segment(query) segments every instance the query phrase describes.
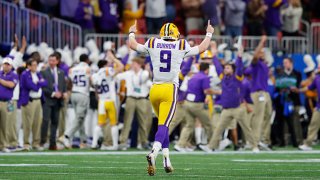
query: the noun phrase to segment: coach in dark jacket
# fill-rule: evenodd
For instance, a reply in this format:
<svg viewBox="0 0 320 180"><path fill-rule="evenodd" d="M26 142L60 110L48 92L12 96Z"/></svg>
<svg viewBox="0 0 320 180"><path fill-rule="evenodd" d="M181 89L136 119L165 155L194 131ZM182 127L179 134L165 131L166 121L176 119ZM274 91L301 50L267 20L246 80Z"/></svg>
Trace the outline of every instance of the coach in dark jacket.
<svg viewBox="0 0 320 180"><path fill-rule="evenodd" d="M58 125L59 115L60 108L63 106L63 99L66 95L65 96L66 90L66 84L64 76L64 72L57 67L58 63L58 57L57 53L53 53L53 54L49 56L48 63L49 63L49 67L43 71L42 70L42 75L44 79L48 81L48 86L43 88L44 97L43 112L43 121L41 129L41 145L45 144L47 138L48 130L48 125L51 121L50 132L50 139L49 150L57 150L56 141L56 133Z"/></svg>
<svg viewBox="0 0 320 180"><path fill-rule="evenodd" d="M38 63L36 59L30 59L27 63L27 69L21 74L20 79L20 94L18 103L21 105L24 137L24 150L30 150L31 148L29 140L30 134L32 132L32 148L38 150L42 150L42 147L40 145L40 140L41 126L43 117L42 104L41 99L43 98L43 94L42 87L47 86L47 81L43 79L41 73L37 72L37 67Z"/></svg>
<svg viewBox="0 0 320 180"><path fill-rule="evenodd" d="M299 109L301 105L299 92L294 92L291 90L293 87L298 88L301 82L301 73L293 69L293 61L289 58L285 58L283 61L283 70L276 78L276 92L277 96L275 100L276 102L276 122L275 122L278 126L278 130L280 138L280 145L285 145L284 140L284 123L287 123L289 132L291 135L291 144L295 147L302 143L303 138L302 137L302 130L301 125L299 119Z"/></svg>

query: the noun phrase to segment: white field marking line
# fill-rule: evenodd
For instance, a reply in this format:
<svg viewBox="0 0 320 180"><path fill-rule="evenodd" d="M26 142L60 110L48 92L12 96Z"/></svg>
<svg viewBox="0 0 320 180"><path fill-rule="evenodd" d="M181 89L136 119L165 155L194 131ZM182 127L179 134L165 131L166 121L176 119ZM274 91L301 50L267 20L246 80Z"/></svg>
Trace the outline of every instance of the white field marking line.
<svg viewBox="0 0 320 180"><path fill-rule="evenodd" d="M112 161L79 161L83 163L98 164L139 164L145 164L147 163L142 161L137 162L127 161L122 162ZM69 165L71 165L70 163L74 162L75 161L63 160L21 160L21 161L28 162L37 162L56 163L69 163ZM177 162L177 163L172 164L176 166L183 165L203 165L203 163L191 162L185 163L181 163ZM208 162L205 164L210 165L225 165L230 163L230 161L226 161L224 162ZM241 165L244 166L252 166L252 163L255 163L255 166L270 166L270 164L263 164L261 163L257 164L254 162L248 162L244 164ZM283 164L281 163L274 163L271 165L276 166L283 166ZM314 164L305 164L303 165L307 167L311 166L313 167L316 165ZM289 166L296 166L296 164L286 164L287 168ZM11 162L18 162L15 160Z"/></svg>
<svg viewBox="0 0 320 180"><path fill-rule="evenodd" d="M236 159L231 161L236 162L257 162L261 163L262 162L279 163L319 163L320 161L320 159L289 159L285 160L281 159L253 159L255 160L249 159Z"/></svg>
<svg viewBox="0 0 320 180"><path fill-rule="evenodd" d="M307 169L307 170L298 169L294 170L282 169L265 169L239 168L233 168L229 169L225 168L222 168L218 169L216 168L213 170L218 171L224 171L228 170L241 171L258 170L262 171L275 172L320 172L320 169L315 170L311 170ZM141 168L135 167L123 167L125 166L118 167L114 167L110 166L102 167L82 166L78 166L80 167L66 167L69 169L78 169L76 168L85 169L132 169L141 170ZM176 168L176 167L173 169L182 171L199 170L212 170L212 167L207 167L193 168ZM160 168L159 168L157 169L162 169Z"/></svg>
<svg viewBox="0 0 320 180"><path fill-rule="evenodd" d="M145 155L149 153L149 151L124 151L126 152L120 151L115 151L111 152L24 152L4 153L0 153L0 156L38 156L49 155L47 156L54 155L52 156L59 155L130 155L128 156L135 155ZM174 151L170 152L170 154L175 155L227 155L248 154L254 155L267 154L286 154L284 155L291 154L320 154L320 150L308 151L303 151L295 150L293 151L265 151L258 153L254 153L250 151L228 151L216 152L208 153L200 151L183 153Z"/></svg>
<svg viewBox="0 0 320 180"><path fill-rule="evenodd" d="M41 166L39 167L44 166L52 167L57 166L67 166L67 164L0 164L0 167L34 167Z"/></svg>
<svg viewBox="0 0 320 180"><path fill-rule="evenodd" d="M187 175L175 174L175 173L171 175L163 175L157 174L154 176L161 177L190 177L209 178L224 178L243 179L248 178L252 179L253 178L268 179L272 178L273 179L289 179L287 178L294 179L311 179L315 177L295 176L289 176L291 177L285 176L278 177L260 176L231 176L211 175L213 176L207 175ZM120 174L112 173L90 173L86 172L82 173L70 173L62 172L64 173L56 172L21 172L17 171L13 172L6 171L0 173L9 174L32 174L51 175L80 175L85 174L83 175L98 176L104 176L108 175L113 176L118 176L116 177L123 176L127 177L130 176L144 176L148 177L147 174L128 174L118 173Z"/></svg>

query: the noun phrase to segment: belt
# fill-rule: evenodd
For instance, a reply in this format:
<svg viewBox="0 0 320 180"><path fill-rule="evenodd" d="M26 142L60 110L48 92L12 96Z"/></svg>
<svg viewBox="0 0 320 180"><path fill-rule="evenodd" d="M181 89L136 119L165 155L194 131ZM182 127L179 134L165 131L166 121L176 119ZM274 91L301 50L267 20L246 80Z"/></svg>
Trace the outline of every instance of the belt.
<svg viewBox="0 0 320 180"><path fill-rule="evenodd" d="M128 96L128 98L132 98L137 100L144 99L148 99L148 97L138 97Z"/></svg>
<svg viewBox="0 0 320 180"><path fill-rule="evenodd" d="M185 100L192 103L204 103L204 101L193 101Z"/></svg>
<svg viewBox="0 0 320 180"><path fill-rule="evenodd" d="M5 99L0 99L0 102L7 102L11 100Z"/></svg>
<svg viewBox="0 0 320 180"><path fill-rule="evenodd" d="M35 100L40 100L42 98L31 98L30 96L29 101L31 102Z"/></svg>

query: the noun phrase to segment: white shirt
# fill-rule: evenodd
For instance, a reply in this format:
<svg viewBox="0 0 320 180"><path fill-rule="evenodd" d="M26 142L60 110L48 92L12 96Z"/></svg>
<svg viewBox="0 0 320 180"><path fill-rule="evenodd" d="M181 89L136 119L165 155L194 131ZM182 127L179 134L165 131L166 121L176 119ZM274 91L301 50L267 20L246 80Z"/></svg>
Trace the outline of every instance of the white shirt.
<svg viewBox="0 0 320 180"><path fill-rule="evenodd" d="M179 76L181 64L184 58L187 57L197 55L199 52L199 48L196 46L191 48L186 40L182 39L177 41L165 41L161 39L154 38L150 38L144 45L138 45L137 50L138 52L145 53L149 54L150 56L153 67L153 84L173 83L178 86L179 84Z"/></svg>
<svg viewBox="0 0 320 180"><path fill-rule="evenodd" d="M41 88L37 91L32 91L32 89L29 93L29 96L32 98L40 98L42 94L42 90ZM36 73L31 73L33 83L37 84L39 81L39 79Z"/></svg>
<svg viewBox="0 0 320 180"><path fill-rule="evenodd" d="M117 76L117 80L122 81L120 80L125 80L126 82L127 92L127 96L129 96L139 98L144 98L148 96L150 87L148 84L149 76L149 72L141 69L138 73L136 73L132 70L127 71L119 74Z"/></svg>
<svg viewBox="0 0 320 180"><path fill-rule="evenodd" d="M89 96L90 80L90 68L88 64L83 62L80 62L80 63L71 69L69 73L69 77L71 78L73 84L72 88L72 92L76 92L81 93L85 95Z"/></svg>
<svg viewBox="0 0 320 180"><path fill-rule="evenodd" d="M165 17L166 15L166 1L164 0L146 0L146 9L145 16L149 18L158 18Z"/></svg>

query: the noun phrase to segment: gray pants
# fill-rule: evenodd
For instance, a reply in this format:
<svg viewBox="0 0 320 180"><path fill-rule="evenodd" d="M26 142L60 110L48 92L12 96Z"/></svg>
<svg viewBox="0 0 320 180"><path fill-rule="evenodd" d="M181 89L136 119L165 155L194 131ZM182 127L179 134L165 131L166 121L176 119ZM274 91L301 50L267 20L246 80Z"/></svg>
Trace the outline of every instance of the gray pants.
<svg viewBox="0 0 320 180"><path fill-rule="evenodd" d="M208 136L208 139L210 139L212 134L212 124L211 120L209 116L209 112L204 107L204 103L196 103L187 101L185 102L186 114L186 124L184 128L182 129L180 137L178 144L181 147L186 147L193 132L195 127L195 118L199 119Z"/></svg>
<svg viewBox="0 0 320 180"><path fill-rule="evenodd" d="M71 96L71 103L75 111L75 118L70 128L68 128L65 134L66 135L70 138L72 138L77 131L80 130L81 137L80 137L82 141L85 140L84 127L84 123L87 111L89 108L89 96L85 95L81 93L72 93Z"/></svg>

